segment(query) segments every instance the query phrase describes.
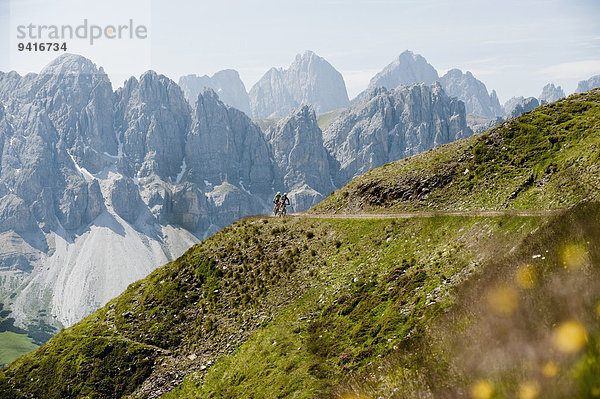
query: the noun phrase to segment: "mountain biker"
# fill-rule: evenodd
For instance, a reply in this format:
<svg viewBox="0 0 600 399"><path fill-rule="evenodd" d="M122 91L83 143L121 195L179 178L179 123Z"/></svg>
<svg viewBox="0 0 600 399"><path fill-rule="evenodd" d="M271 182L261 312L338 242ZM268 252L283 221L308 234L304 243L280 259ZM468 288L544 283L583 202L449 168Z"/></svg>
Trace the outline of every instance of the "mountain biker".
<svg viewBox="0 0 600 399"><path fill-rule="evenodd" d="M273 199L273 203L275 204L273 212L276 214L278 209L281 197L282 197L280 192L278 191L274 198Z"/></svg>
<svg viewBox="0 0 600 399"><path fill-rule="evenodd" d="M287 193L284 193L281 197L279 201L280 205L280 209L285 213L285 210L286 206L291 204L289 198L287 197Z"/></svg>

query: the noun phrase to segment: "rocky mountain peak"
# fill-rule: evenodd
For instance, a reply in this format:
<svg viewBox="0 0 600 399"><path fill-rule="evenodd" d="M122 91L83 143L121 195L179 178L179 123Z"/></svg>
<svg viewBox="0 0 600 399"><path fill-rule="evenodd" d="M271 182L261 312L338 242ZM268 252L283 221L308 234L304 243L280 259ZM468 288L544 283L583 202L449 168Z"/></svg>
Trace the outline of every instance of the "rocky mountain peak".
<svg viewBox="0 0 600 399"><path fill-rule="evenodd" d="M517 117L525 112L528 112L534 109L540 105L539 101L535 97L531 97L525 98L521 96L519 97L513 97L504 104L504 108L505 114L507 118Z"/></svg>
<svg viewBox="0 0 600 399"><path fill-rule="evenodd" d="M323 145L323 135L318 125L315 110L311 105L301 105L289 115L281 119L274 128L267 131L267 139L271 148L271 152L276 164L276 172L275 181L277 187L282 187L282 191L287 191L294 210L299 211L305 210L322 200L324 196L333 190L329 165L329 157Z"/></svg>
<svg viewBox="0 0 600 399"><path fill-rule="evenodd" d="M370 82L368 88L372 88L380 86L390 89L393 89L400 85L406 85L423 82L423 83L430 84L438 80L438 74L434 67L427 62L425 58L408 50L406 50L380 72L373 77Z"/></svg>
<svg viewBox="0 0 600 399"><path fill-rule="evenodd" d="M349 102L345 85L342 75L328 62L311 51L307 51L301 55L297 55L288 69L271 68L252 88L249 94L253 118L266 118L286 115L302 104L311 104L319 114L346 106Z"/></svg>
<svg viewBox="0 0 600 399"><path fill-rule="evenodd" d="M595 75L586 80L579 81L577 86L576 93L589 91L595 88L600 87L600 75Z"/></svg>
<svg viewBox="0 0 600 399"><path fill-rule="evenodd" d="M565 97L565 94L563 90L560 86L556 87L553 83L549 83L543 87L543 90L538 98L541 104L553 102Z"/></svg>
<svg viewBox="0 0 600 399"><path fill-rule="evenodd" d="M59 56L44 67L40 73L41 75L52 74L56 75L75 74L81 75L82 74L86 74L105 73L100 71L92 61L80 55L67 53Z"/></svg>
<svg viewBox="0 0 600 399"><path fill-rule="evenodd" d="M184 106L185 98L182 90L173 80L161 74L158 74L153 71L148 71L141 75L139 82L139 92L140 100L148 104L164 105L165 104L175 104L178 106Z"/></svg>
<svg viewBox="0 0 600 399"><path fill-rule="evenodd" d="M467 114L476 114L491 118L503 114L503 110L495 93L489 94L484 83L475 78L473 74L468 70L465 74L459 69L454 68L449 71L439 79L446 93L451 96L456 97L464 102Z"/></svg>
<svg viewBox="0 0 600 399"><path fill-rule="evenodd" d="M301 54L297 54L295 58L295 62L309 61L313 59L319 60L323 60L323 59L310 50L306 50Z"/></svg>
<svg viewBox="0 0 600 399"><path fill-rule="evenodd" d="M153 71L146 71L138 80L131 78L115 94L115 126L122 145L122 153L128 155L125 164L126 175L132 176L143 177L155 174L166 180L173 178L179 173L183 158L185 138L191 122L190 108L185 99L182 90L174 81Z"/></svg>
<svg viewBox="0 0 600 399"><path fill-rule="evenodd" d="M202 76L192 75L182 76L179 80L179 84L184 92L186 98L193 107L198 99L198 95L202 93L205 88L211 88L216 92L223 103L240 110L249 115L251 115L249 99L245 86L236 70L230 69L226 69L216 73L211 77L206 75Z"/></svg>
<svg viewBox="0 0 600 399"><path fill-rule="evenodd" d="M469 136L473 133L467 126L464 103L458 99L449 97L437 81L430 86L422 83L406 86L399 86L392 90L381 88L369 91L366 98L344 111L328 127L323 133L325 146L338 164L339 170L335 183L340 186L355 176L391 161L400 159L419 153L435 146Z"/></svg>
<svg viewBox="0 0 600 399"><path fill-rule="evenodd" d="M201 96L202 102L209 102L222 105L224 105L222 101L220 99L217 93L211 88L205 88Z"/></svg>
<svg viewBox="0 0 600 399"><path fill-rule="evenodd" d="M186 165L189 169L190 176L193 181L204 182L208 189L215 187L225 181L240 188L244 187L254 193L265 195L270 190L272 183L272 173L268 148L264 135L258 126L253 123L247 115L237 109L225 106L213 89L206 89L198 98L193 114L192 126L187 138L186 151Z"/></svg>

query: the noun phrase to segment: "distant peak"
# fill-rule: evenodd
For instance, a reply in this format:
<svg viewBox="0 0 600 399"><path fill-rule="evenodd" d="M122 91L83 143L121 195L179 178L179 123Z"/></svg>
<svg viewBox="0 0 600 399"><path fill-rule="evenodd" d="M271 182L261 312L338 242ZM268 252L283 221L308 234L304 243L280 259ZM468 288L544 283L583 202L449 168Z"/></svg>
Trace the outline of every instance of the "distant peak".
<svg viewBox="0 0 600 399"><path fill-rule="evenodd" d="M208 87L206 87L202 93L201 96L205 99L210 100L216 102L221 102L218 95L212 88Z"/></svg>
<svg viewBox="0 0 600 399"><path fill-rule="evenodd" d="M561 89L561 86L557 86L553 83L549 83L545 85L543 89L551 89L555 90L557 89Z"/></svg>
<svg viewBox="0 0 600 399"><path fill-rule="evenodd" d="M321 57L312 51L308 50L305 51L305 52L301 54L297 54L295 60L295 64L303 63L318 62L328 62L322 57Z"/></svg>
<svg viewBox="0 0 600 399"><path fill-rule="evenodd" d="M159 76L158 75L154 70L147 70L147 71L143 73L140 77L140 80L151 79L155 79Z"/></svg>
<svg viewBox="0 0 600 399"><path fill-rule="evenodd" d="M218 77L221 76L225 76L230 77L239 78L239 74L237 70L233 69L225 69L220 71L219 71L214 74L213 74L212 78Z"/></svg>
<svg viewBox="0 0 600 399"><path fill-rule="evenodd" d="M100 72L92 61L80 55L67 53L56 58L44 67L41 73L44 74L66 74L71 73L75 74L90 73L98 73Z"/></svg>
<svg viewBox="0 0 600 399"><path fill-rule="evenodd" d="M463 74L462 70L461 70L457 68L453 68L449 70L448 70L445 75L448 76L462 76Z"/></svg>
<svg viewBox="0 0 600 399"><path fill-rule="evenodd" d="M160 74L153 70L148 70L141 75L139 80L141 82L139 83L150 82L160 81L164 86L176 83L166 76L162 74Z"/></svg>

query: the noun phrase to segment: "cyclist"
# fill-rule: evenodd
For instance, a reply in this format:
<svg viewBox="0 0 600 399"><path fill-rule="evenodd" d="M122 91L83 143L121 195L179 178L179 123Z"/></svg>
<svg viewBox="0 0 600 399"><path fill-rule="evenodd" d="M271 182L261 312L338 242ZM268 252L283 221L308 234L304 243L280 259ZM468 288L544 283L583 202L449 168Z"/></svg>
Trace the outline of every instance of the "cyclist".
<svg viewBox="0 0 600 399"><path fill-rule="evenodd" d="M281 194L279 190L273 199L274 207L273 211L274 215L276 215L280 204Z"/></svg>
<svg viewBox="0 0 600 399"><path fill-rule="evenodd" d="M287 197L287 193L284 193L279 200L279 206L280 214L285 215L286 213L286 206L291 204L289 198Z"/></svg>

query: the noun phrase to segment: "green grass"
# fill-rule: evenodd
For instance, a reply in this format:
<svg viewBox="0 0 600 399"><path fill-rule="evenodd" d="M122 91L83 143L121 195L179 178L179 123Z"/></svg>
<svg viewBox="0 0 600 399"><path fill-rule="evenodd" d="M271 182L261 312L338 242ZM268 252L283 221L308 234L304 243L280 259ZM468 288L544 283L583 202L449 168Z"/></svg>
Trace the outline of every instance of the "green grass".
<svg viewBox="0 0 600 399"><path fill-rule="evenodd" d="M224 385L234 395L256 390L279 395L296 388L309 397L311 390L330 390L349 373L363 370L369 362L393 349L394 343L410 331L420 329L439 309L450 305L450 286L440 288L443 281L473 268L472 250L487 257L495 254L489 241L492 232L502 231L504 239L494 243L493 248L503 249L539 225L540 218L480 218L438 217L432 218L397 220L246 219L233 225L193 248L180 258L130 286L126 292L83 321L59 334L38 350L21 358L0 374L0 382L43 397L68 397L80 395L107 397L107 392L117 392L121 395L135 392L142 380L196 371L202 376L201 366L217 361L202 391L219 393ZM428 304L427 295L435 289L439 298L435 305ZM248 363L248 369L231 371L226 365ZM325 339L323 347L310 344ZM267 363L269 371L258 372ZM453 283L459 284L463 279L457 276ZM277 354L290 353L284 358Z"/></svg>
<svg viewBox="0 0 600 399"><path fill-rule="evenodd" d="M38 346L33 343L31 338L30 338L25 334L19 334L7 331L0 333L0 364L8 364L12 362L20 356L35 350Z"/></svg>
<svg viewBox="0 0 600 399"><path fill-rule="evenodd" d="M313 287L291 304L283 308L272 322L257 332L232 355L221 358L206 376L203 372L192 373L169 397L240 397L252 392L255 398L290 397L315 397L316 392L334 394L339 382L349 375L365 370L372 361L393 352L395 348L420 335L428 323L452 304L452 289L463 281L460 274L477 272L471 250L481 255L493 256L539 225L541 218L496 217L491 218L437 217L432 218L397 220L341 220L313 221L318 237L322 237L322 229L328 232L327 245L318 252L327 252L326 260L315 273ZM504 236L493 243L489 241L498 230L504 231ZM288 230L294 232L297 223L303 224L307 221L288 222ZM478 236L477 244L470 240Z"/></svg>
<svg viewBox="0 0 600 399"><path fill-rule="evenodd" d="M321 130L325 130L331 123L344 109L338 109L336 110L331 111L321 114L320 113L317 117L317 121L318 125Z"/></svg>
<svg viewBox="0 0 600 399"><path fill-rule="evenodd" d="M253 119L252 121L255 123L265 132L269 130L274 129L277 125L281 118L272 118L270 119Z"/></svg>
<svg viewBox="0 0 600 399"><path fill-rule="evenodd" d="M338 392L358 392L368 397L402 398L409 397L461 397L482 381L493 388L495 398L518 397L523 386L534 386L538 391L535 397L554 398L597 398L600 385L598 338L599 334L600 276L600 204L577 207L543 224L509 252L482 264L481 272L458 289L454 305L430 323L418 342L393 354L377 365L377 371L369 370L348 380ZM556 335L563 325L577 325L581 334L578 339L577 334ZM557 344L557 335L565 346ZM547 373L549 364L553 372Z"/></svg>

